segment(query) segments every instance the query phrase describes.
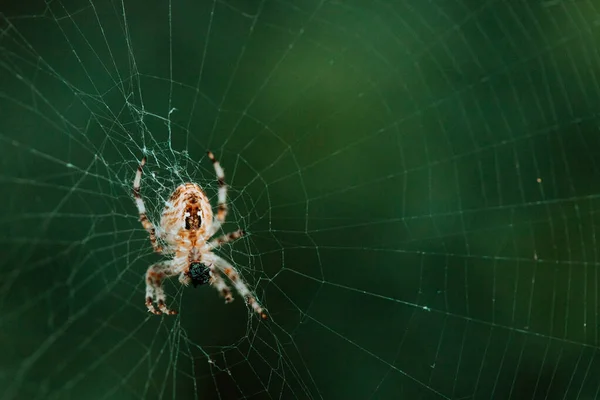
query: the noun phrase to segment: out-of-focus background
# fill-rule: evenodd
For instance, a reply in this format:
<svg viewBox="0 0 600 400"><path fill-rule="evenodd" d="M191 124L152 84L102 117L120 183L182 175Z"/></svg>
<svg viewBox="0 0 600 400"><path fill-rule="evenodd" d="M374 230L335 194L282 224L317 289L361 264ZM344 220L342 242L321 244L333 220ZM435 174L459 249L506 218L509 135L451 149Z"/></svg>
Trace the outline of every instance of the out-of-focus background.
<svg viewBox="0 0 600 400"><path fill-rule="evenodd" d="M600 77L600 7L592 1L246 1L34 0L0 6L0 398L11 399L592 399L600 396L599 309ZM182 289L176 279L166 284L169 305L181 312L177 317L155 317L145 310L143 273L161 256L154 254L138 218L131 190L136 167L144 154L149 158L141 186L151 220L158 222L161 208L177 184L195 181L216 201L216 176L205 151L211 149L226 170L231 210L225 232L241 228L250 234L218 252L234 263L269 314L269 321L259 321L239 298L227 306L212 287Z"/></svg>

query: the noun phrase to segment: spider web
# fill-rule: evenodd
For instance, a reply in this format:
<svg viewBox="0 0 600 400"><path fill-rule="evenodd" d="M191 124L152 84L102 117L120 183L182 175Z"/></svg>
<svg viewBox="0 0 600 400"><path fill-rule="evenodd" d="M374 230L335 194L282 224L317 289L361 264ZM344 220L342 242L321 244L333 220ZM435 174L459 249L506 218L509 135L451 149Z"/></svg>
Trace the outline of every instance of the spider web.
<svg viewBox="0 0 600 400"><path fill-rule="evenodd" d="M587 399L600 397L598 253L598 134L600 13L593 1L302 1L38 1L4 4L0 18L1 257L0 384L3 399L172 399L176 398L323 399L367 398L488 399L496 398ZM244 228L249 235L218 250L236 266L271 318L261 322L239 299L227 306L212 287L182 289L175 279L166 284L169 305L181 312L177 317L156 317L145 311L143 274L149 265L159 260L140 224L132 196L132 180L142 155L148 156L141 189L152 221L157 223L163 203L177 185L191 180L202 185L215 205L217 189L214 171L204 152L211 149L227 172L230 213L224 232Z"/></svg>

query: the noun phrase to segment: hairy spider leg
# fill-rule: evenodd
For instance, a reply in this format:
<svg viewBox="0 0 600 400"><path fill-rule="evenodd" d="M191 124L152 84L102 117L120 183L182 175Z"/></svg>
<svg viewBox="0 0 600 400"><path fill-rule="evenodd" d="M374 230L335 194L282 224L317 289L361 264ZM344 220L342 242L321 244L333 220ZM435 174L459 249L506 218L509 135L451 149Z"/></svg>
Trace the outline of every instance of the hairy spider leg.
<svg viewBox="0 0 600 400"><path fill-rule="evenodd" d="M216 173L219 186L218 193L218 209L213 226L210 233L210 237L215 234L225 220L228 212L228 209L226 201L227 197L227 186L225 182L225 178L224 171L219 162L211 151L208 151L207 154L209 158L212 162Z"/></svg>
<svg viewBox="0 0 600 400"><path fill-rule="evenodd" d="M227 285L216 269L212 265L208 267L211 272L211 279L210 284L216 288L224 299L226 304L230 303L234 300L232 296L230 288Z"/></svg>
<svg viewBox="0 0 600 400"><path fill-rule="evenodd" d="M165 278L169 278L178 274L173 269L172 261L164 261L151 265L146 272L146 306L149 312L158 315L162 313L169 315L173 315L177 314L177 311L171 310L166 306L166 296L162 284ZM153 302L154 300L156 302L159 310L154 307Z"/></svg>
<svg viewBox="0 0 600 400"><path fill-rule="evenodd" d="M267 315L244 283L236 269L228 262L222 258L212 253L211 258L215 267L221 272L225 274L233 284L238 293L242 296L258 315L263 319L267 319Z"/></svg>
<svg viewBox="0 0 600 400"><path fill-rule="evenodd" d="M239 230L232 232L226 234L214 239L209 242L208 246L211 251L223 245L232 241L234 241L242 237L245 233L243 230L239 229Z"/></svg>
<svg viewBox="0 0 600 400"><path fill-rule="evenodd" d="M151 243L153 248L155 252L160 253L163 251L162 247L158 244L156 234L156 229L154 225L150 222L146 214L146 210L144 202L141 196L141 185L142 169L146 162L146 157L143 157L137 169L136 175L133 184L133 193L135 200L136 205L139 213L139 218L141 223L144 228L149 234Z"/></svg>

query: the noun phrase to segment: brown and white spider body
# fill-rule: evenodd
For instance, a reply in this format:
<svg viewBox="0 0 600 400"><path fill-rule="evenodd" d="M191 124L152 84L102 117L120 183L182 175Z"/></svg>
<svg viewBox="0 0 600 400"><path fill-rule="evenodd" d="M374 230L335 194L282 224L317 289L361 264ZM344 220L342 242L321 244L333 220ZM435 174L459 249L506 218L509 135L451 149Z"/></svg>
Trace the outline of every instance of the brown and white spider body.
<svg viewBox="0 0 600 400"><path fill-rule="evenodd" d="M165 205L161 218L160 226L156 228L148 219L144 203L140 193L142 170L146 162L145 156L139 166L133 184L133 192L142 225L149 234L152 245L156 252L168 255L173 259L157 263L149 267L146 273L146 304L148 311L158 315L162 313L170 315L178 313L166 307L166 297L163 286L164 278L178 276L181 283L187 286L191 283L195 286L207 283L216 288L227 303L233 301L231 290L223 278L226 277L257 314L265 319L266 315L234 267L227 261L212 252L215 248L244 236L242 229L208 241L219 230L227 215L226 195L228 191L224 181L224 171L212 153L208 151L208 156L213 163L219 184L217 216L213 217L212 207L204 191L196 183L185 183L176 188ZM158 242L158 238L166 244L163 248ZM159 309L153 305L155 301Z"/></svg>

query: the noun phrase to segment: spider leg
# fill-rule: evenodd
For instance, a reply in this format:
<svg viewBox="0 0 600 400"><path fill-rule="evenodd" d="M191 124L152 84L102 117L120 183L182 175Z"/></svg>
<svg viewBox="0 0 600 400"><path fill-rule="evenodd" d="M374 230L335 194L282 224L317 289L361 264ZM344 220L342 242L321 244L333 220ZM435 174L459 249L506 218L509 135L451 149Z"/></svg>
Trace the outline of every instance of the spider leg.
<svg viewBox="0 0 600 400"><path fill-rule="evenodd" d="M209 249L210 250L212 250L222 245L238 239L244 235L246 235L244 231L240 229L241 230L234 231L219 237L212 240L208 243Z"/></svg>
<svg viewBox="0 0 600 400"><path fill-rule="evenodd" d="M220 292L221 296L225 299L225 303L231 303L234 299L232 296L230 288L227 285L218 272L214 267L210 266L211 274L210 272L211 279L210 284L216 288Z"/></svg>
<svg viewBox="0 0 600 400"><path fill-rule="evenodd" d="M218 197L218 209L217 214L215 218L218 223L216 226L220 226L224 222L227 215L228 210L226 202L227 192L227 186L225 183L225 178L224 171L219 162L211 151L207 152L209 158L212 162L217 176L219 186Z"/></svg>
<svg viewBox="0 0 600 400"><path fill-rule="evenodd" d="M186 272L181 272L178 279L181 284L185 286L189 286L189 285L192 281L192 280Z"/></svg>
<svg viewBox="0 0 600 400"><path fill-rule="evenodd" d="M162 283L165 279L173 276L177 274L173 268L173 263L169 261L155 263L149 267L146 273L146 299L145 303L148 309L148 311L156 315L160 315L162 313L169 315L177 314L177 312L168 308L165 303L166 301L166 295ZM157 302L158 310L154 307L153 302Z"/></svg>
<svg viewBox="0 0 600 400"><path fill-rule="evenodd" d="M145 229L149 234L151 243L155 252L160 253L162 252L162 247L158 244L156 236L156 230L153 224L149 220L147 216L144 202L141 196L140 189L142 173L142 169L146 162L146 157L143 157L139 166L138 167L135 178L133 184L133 193L139 214L140 221Z"/></svg>
<svg viewBox="0 0 600 400"><path fill-rule="evenodd" d="M266 319L267 316L240 276L236 269L227 261L211 252L213 264L218 270L227 276L234 286L237 291L247 302L262 319Z"/></svg>

